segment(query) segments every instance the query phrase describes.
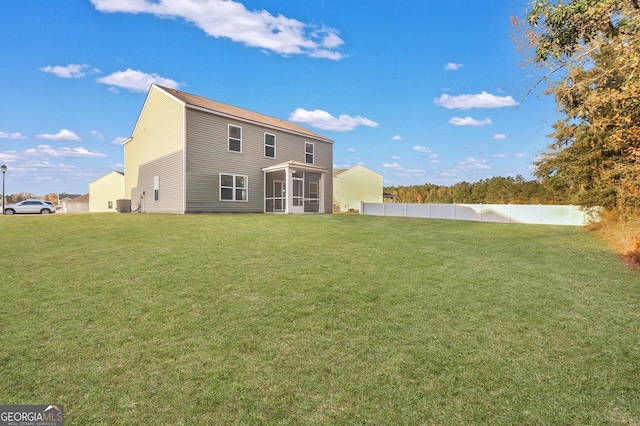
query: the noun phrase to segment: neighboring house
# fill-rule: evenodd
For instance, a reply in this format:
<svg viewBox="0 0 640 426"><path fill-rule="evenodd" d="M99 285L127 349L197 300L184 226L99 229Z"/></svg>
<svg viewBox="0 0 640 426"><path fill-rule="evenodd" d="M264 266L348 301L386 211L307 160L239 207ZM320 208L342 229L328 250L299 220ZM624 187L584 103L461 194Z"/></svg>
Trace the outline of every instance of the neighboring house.
<svg viewBox="0 0 640 426"><path fill-rule="evenodd" d="M76 197L68 201L65 201L64 207L64 211L68 213L84 213L89 212L89 201L90 195L86 194L81 196Z"/></svg>
<svg viewBox="0 0 640 426"><path fill-rule="evenodd" d="M125 181L123 172L116 171L112 171L100 177L89 183L89 212L117 212L117 200L125 198Z"/></svg>
<svg viewBox="0 0 640 426"><path fill-rule="evenodd" d="M125 182L125 196L131 199L132 211L176 213L207 212L241 212L330 213L332 209L332 183L333 141L293 123L176 90L152 84L131 137L124 142Z"/></svg>
<svg viewBox="0 0 640 426"><path fill-rule="evenodd" d="M361 165L357 165L348 169L336 169L333 174L334 178L334 190L333 194L334 206L334 211L339 212L358 212L360 208L360 202L370 202L381 203L383 200L383 176Z"/></svg>
<svg viewBox="0 0 640 426"><path fill-rule="evenodd" d="M67 203L73 199L81 196L81 194L77 194L59 193L58 196L58 203L59 211L64 212L68 211L67 210Z"/></svg>

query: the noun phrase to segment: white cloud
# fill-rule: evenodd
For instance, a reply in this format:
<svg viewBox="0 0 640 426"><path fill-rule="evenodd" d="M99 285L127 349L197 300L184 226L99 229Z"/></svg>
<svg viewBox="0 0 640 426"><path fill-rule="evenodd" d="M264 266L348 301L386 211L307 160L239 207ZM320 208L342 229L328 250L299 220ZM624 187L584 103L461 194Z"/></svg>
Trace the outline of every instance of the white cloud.
<svg viewBox="0 0 640 426"><path fill-rule="evenodd" d="M68 157L95 158L107 157L108 156L104 153L96 151L91 151L83 147L68 147L54 148L48 145L40 145L35 148L25 150L24 154L32 156Z"/></svg>
<svg viewBox="0 0 640 426"><path fill-rule="evenodd" d="M457 70L462 67L463 67L463 64L459 64L450 62L445 65L444 70L448 71L452 71Z"/></svg>
<svg viewBox="0 0 640 426"><path fill-rule="evenodd" d="M197 26L209 36L227 38L247 46L269 50L282 55L296 55L301 54L313 57L339 60L345 57L336 49L344 44L337 30L322 26L311 25L279 14L275 16L265 10L247 10L243 4L232 0L91 0L97 10L108 13L147 13L164 18L180 18Z"/></svg>
<svg viewBox="0 0 640 426"><path fill-rule="evenodd" d="M399 135L396 135L391 138L391 139L395 141L400 141L404 139Z"/></svg>
<svg viewBox="0 0 640 426"><path fill-rule="evenodd" d="M17 132L12 133L8 133L0 131L0 138L3 139L9 139L18 140L27 139L27 137Z"/></svg>
<svg viewBox="0 0 640 426"><path fill-rule="evenodd" d="M91 130L91 135L103 139L105 135L104 134L99 132L95 130Z"/></svg>
<svg viewBox="0 0 640 426"><path fill-rule="evenodd" d="M354 153L356 152L356 149L352 148L348 148L347 151L347 152Z"/></svg>
<svg viewBox="0 0 640 426"><path fill-rule="evenodd" d="M455 96L444 94L434 100L435 103L448 109L460 109L465 110L475 108L498 108L518 105L518 102L514 100L511 96L495 96L484 91L479 94L467 94Z"/></svg>
<svg viewBox="0 0 640 426"><path fill-rule="evenodd" d="M117 137L110 143L113 145L122 145L124 141L125 141L129 138L123 137Z"/></svg>
<svg viewBox="0 0 640 426"><path fill-rule="evenodd" d="M464 161L457 163L459 168L463 170L480 169L491 169L486 160L477 160L473 158L469 157Z"/></svg>
<svg viewBox="0 0 640 426"><path fill-rule="evenodd" d="M39 69L44 72L50 73L62 78L80 78L86 75L86 71L89 67L89 65L83 64L70 64L67 66L47 66Z"/></svg>
<svg viewBox="0 0 640 426"><path fill-rule="evenodd" d="M170 88L176 89L185 84L179 83L171 79L162 77L155 73L151 74L146 73L137 70L127 69L128 70L116 72L110 75L96 79L100 83L127 89L134 92L147 92L153 83Z"/></svg>
<svg viewBox="0 0 640 426"><path fill-rule="evenodd" d="M337 131L341 132L354 130L356 126L365 126L375 128L379 124L362 116L353 117L345 114L342 114L337 118L325 111L320 110L308 111L298 107L289 117L289 121L306 124L320 129L327 130Z"/></svg>
<svg viewBox="0 0 640 426"><path fill-rule="evenodd" d="M493 137L494 140L502 140L507 139L507 136L504 134L495 134Z"/></svg>
<svg viewBox="0 0 640 426"><path fill-rule="evenodd" d="M78 141L81 139L74 132L67 129L63 129L56 134L41 134L36 136L36 138L41 139L59 141Z"/></svg>
<svg viewBox="0 0 640 426"><path fill-rule="evenodd" d="M522 153L507 154L503 153L492 154L492 158L502 159L513 158L526 158L527 156L526 154Z"/></svg>
<svg viewBox="0 0 640 426"><path fill-rule="evenodd" d="M419 146L414 146L411 148L415 151L425 153L430 153L431 151L431 149L427 147Z"/></svg>
<svg viewBox="0 0 640 426"><path fill-rule="evenodd" d="M394 156L396 155L392 156L392 159L397 160L401 159L401 157L399 156Z"/></svg>
<svg viewBox="0 0 640 426"><path fill-rule="evenodd" d="M348 169L352 167L352 164L348 163L344 163L342 164L334 164L333 166L334 170L337 169Z"/></svg>
<svg viewBox="0 0 640 426"><path fill-rule="evenodd" d="M469 126L480 127L492 124L492 122L489 118L479 121L474 119L470 117L463 118L457 117L453 117L448 123L458 126Z"/></svg>
<svg viewBox="0 0 640 426"><path fill-rule="evenodd" d="M402 166L400 165L396 162L392 163L388 163L382 164L382 167L385 168L398 169L402 169Z"/></svg>

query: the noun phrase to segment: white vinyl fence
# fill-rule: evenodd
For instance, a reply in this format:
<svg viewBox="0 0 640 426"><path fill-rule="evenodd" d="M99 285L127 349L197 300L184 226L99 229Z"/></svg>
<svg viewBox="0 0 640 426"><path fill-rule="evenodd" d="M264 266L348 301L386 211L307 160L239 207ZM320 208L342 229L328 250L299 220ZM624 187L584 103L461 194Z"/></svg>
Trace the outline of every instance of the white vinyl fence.
<svg viewBox="0 0 640 426"><path fill-rule="evenodd" d="M408 217L475 221L486 222L561 225L583 226L597 220L597 209L585 209L580 206L568 205L532 205L498 204L430 204L396 203L366 203L362 202L360 208L360 213L364 215Z"/></svg>

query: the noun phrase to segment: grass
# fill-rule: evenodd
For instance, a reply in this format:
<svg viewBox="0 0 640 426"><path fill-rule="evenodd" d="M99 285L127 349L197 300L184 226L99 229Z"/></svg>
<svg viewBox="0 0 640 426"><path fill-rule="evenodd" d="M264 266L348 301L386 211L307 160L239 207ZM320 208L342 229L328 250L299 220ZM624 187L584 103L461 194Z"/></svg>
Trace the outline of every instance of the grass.
<svg viewBox="0 0 640 426"><path fill-rule="evenodd" d="M336 215L61 215L0 217L0 232L5 249L0 257L0 386L3 404L64 404L67 424L285 424L550 424L640 424L640 275L628 270L602 241L578 228Z"/></svg>

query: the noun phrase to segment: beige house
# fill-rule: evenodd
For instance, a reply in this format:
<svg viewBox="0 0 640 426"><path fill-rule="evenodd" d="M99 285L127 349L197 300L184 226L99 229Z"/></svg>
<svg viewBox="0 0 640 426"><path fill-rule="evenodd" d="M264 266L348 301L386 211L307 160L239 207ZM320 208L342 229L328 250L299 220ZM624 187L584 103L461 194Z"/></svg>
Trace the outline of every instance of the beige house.
<svg viewBox="0 0 640 426"><path fill-rule="evenodd" d="M357 165L348 169L338 169L334 170L333 196L335 212L358 212L360 208L360 202L372 202L379 203L383 202L383 176L361 165Z"/></svg>
<svg viewBox="0 0 640 426"><path fill-rule="evenodd" d="M81 196L77 196L69 200L63 201L63 207L62 211L66 213L85 213L89 212L89 201L90 195L86 194Z"/></svg>
<svg viewBox="0 0 640 426"><path fill-rule="evenodd" d="M132 211L167 213L224 212L330 213L332 209L332 183L333 141L293 123L154 84L150 89L131 137L124 142L125 182L125 198L130 199Z"/></svg>
<svg viewBox="0 0 640 426"><path fill-rule="evenodd" d="M116 171L112 171L89 183L89 212L116 212L117 204L117 200L125 198L125 181L123 172Z"/></svg>

